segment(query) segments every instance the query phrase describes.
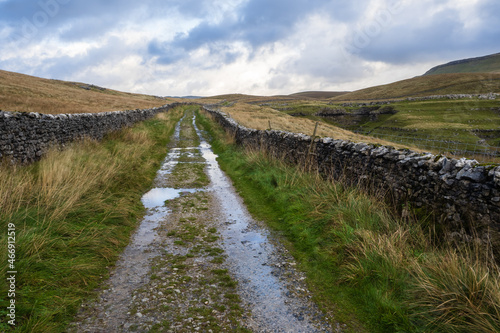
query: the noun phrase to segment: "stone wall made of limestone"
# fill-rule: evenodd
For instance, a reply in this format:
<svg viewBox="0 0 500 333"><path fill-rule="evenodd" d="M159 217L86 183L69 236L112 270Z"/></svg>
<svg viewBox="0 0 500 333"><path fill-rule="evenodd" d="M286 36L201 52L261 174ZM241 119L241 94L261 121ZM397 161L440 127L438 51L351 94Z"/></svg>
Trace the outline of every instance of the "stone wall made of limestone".
<svg viewBox="0 0 500 333"><path fill-rule="evenodd" d="M257 130L243 127L215 107L205 106L204 110L210 114L226 130L233 134L237 144L256 147L291 163L300 164L306 163L318 169L322 174L337 179L342 178L353 184L362 184L387 194L399 206L409 203L414 207L420 207L434 214L449 238L458 241L480 240L492 248L497 259L500 258L500 165L480 165L476 160L460 159L452 159L427 153L419 153L409 150L400 150L390 147L325 138L316 138L311 147L311 137L307 135L274 130Z"/></svg>
<svg viewBox="0 0 500 333"><path fill-rule="evenodd" d="M152 117L161 112L165 112L179 104L174 102L157 108L147 109L97 113L63 114L53 115L49 114L0 111L0 159L6 159L16 163L30 163L39 159L52 145L63 145L84 137L100 140L105 134L134 124Z"/></svg>

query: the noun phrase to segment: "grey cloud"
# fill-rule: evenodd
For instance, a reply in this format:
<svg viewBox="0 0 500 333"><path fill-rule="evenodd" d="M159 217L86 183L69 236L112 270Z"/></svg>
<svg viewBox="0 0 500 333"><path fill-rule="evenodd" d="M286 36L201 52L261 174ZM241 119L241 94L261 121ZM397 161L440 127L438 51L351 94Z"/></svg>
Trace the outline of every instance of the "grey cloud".
<svg viewBox="0 0 500 333"><path fill-rule="evenodd" d="M366 59L376 61L382 61L392 63L402 63L413 60L432 53L448 51L460 42L460 38L463 30L463 23L457 20L457 13L450 12L446 13L439 13L433 20L429 20L428 26L414 27L407 25L397 25L388 31L381 32L379 36L368 37L367 47L361 47L357 50L355 44L353 49L359 51L358 54Z"/></svg>
<svg viewBox="0 0 500 333"><path fill-rule="evenodd" d="M363 13L369 1L365 0L336 0L334 1L327 1L322 9L322 13L327 15L333 19L339 21L348 23L353 22L360 17ZM397 2L401 0L391 0L393 2Z"/></svg>
<svg viewBox="0 0 500 333"><path fill-rule="evenodd" d="M140 2L129 0L106 0L108 1L92 0L83 1L77 0L40 0L36 1L30 0L7 0L0 3L0 20L13 23L18 21L25 17L30 18L38 12L46 12L54 21L61 22L77 18L93 16L99 16L110 13L117 14L132 11L143 4L149 4L156 5L162 3L158 0L152 1Z"/></svg>
<svg viewBox="0 0 500 333"><path fill-rule="evenodd" d="M252 0L240 9L239 21L224 24L226 33L225 38L232 40L242 40L250 43L254 48L280 39L287 36L298 22L313 12L318 12L330 1L322 0L312 0L307 1L301 0L277 0L273 1L263 0Z"/></svg>
<svg viewBox="0 0 500 333"><path fill-rule="evenodd" d="M500 3L496 0L491 0L489 1L484 1L480 4L478 12L479 12L479 17L481 24L480 30L478 31L476 40L481 43L483 47L488 46L492 46L496 50L493 52L500 52L500 24L498 24L498 19L500 16Z"/></svg>
<svg viewBox="0 0 500 333"><path fill-rule="evenodd" d="M267 84L267 88L275 90L280 89L278 90L284 89L288 86L290 86L290 79L289 75L277 74L272 77L272 78L268 80Z"/></svg>
<svg viewBox="0 0 500 333"><path fill-rule="evenodd" d="M169 0L167 5L171 8L174 8L180 13L184 16L189 17L205 17L207 14L213 7L214 2L209 0Z"/></svg>
<svg viewBox="0 0 500 333"><path fill-rule="evenodd" d="M137 14L143 7L148 7L150 18L164 11L160 9L171 7L170 1L148 0L139 2L131 0L109 0L105 1L95 0L80 1L76 0L7 0L0 3L0 21L14 29L11 39L15 40L23 39L35 42L47 36L59 37L67 41L101 35L113 29L121 22L139 20ZM67 25L71 27L65 30L62 36L60 36L61 27L67 28Z"/></svg>
<svg viewBox="0 0 500 333"><path fill-rule="evenodd" d="M366 25L352 33L347 41L346 49L350 52L371 61L381 61L394 64L402 64L410 62L447 58L458 58L462 55L479 54L492 52L492 46L500 41L500 30L497 23L500 5L490 1L485 10L489 15L484 14L479 27L471 28L467 27L466 22L462 22L458 13L455 9L446 9L426 18L424 12L417 12L413 14L426 19L416 19L412 21L400 21L396 18L395 23L385 26L379 24L377 32L377 22L372 22L375 29L369 30L370 26ZM407 12L405 18L411 17L411 13Z"/></svg>
<svg viewBox="0 0 500 333"><path fill-rule="evenodd" d="M70 28L61 33L59 37L63 42L69 41L91 39L102 36L104 31L108 30L110 27L110 25L114 25L115 19L110 15L106 17L94 18L94 17L83 19L76 19L71 22Z"/></svg>
<svg viewBox="0 0 500 333"><path fill-rule="evenodd" d="M292 61L285 61L276 71L284 75L291 73L301 76L308 76L325 84L339 84L353 81L366 75L369 69L363 65L363 61L357 57L352 57L346 58L341 54L340 50L331 47L316 53L311 53L307 51L303 52L299 58Z"/></svg>
<svg viewBox="0 0 500 333"><path fill-rule="evenodd" d="M212 51L219 51L224 52L224 50L211 47L212 44L222 43L243 42L254 49L279 40L289 35L293 30L298 21L310 14L318 11L330 2L326 0L314 0L310 1L298 0L277 0L273 1L263 0L250 0L238 9L237 18L228 18L216 24L205 20L186 34L179 36L172 41L164 42L161 46L157 44L155 51L162 49L167 53L170 49L190 51L208 45ZM234 61L236 55L223 52L223 57L228 62ZM167 59L171 58L166 54Z"/></svg>
<svg viewBox="0 0 500 333"><path fill-rule="evenodd" d="M174 63L182 59L185 54L185 50L171 46L170 45L161 43L157 40L154 40L149 43L148 48L148 53L153 56L157 57L157 62L160 64L166 65Z"/></svg>

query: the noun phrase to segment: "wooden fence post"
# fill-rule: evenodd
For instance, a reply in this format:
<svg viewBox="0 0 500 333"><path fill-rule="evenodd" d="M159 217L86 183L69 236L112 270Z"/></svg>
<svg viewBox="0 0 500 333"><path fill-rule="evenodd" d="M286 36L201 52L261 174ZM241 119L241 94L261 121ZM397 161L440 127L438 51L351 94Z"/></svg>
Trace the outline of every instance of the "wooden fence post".
<svg viewBox="0 0 500 333"><path fill-rule="evenodd" d="M319 123L320 122L316 122L315 128L311 139L311 143L309 148L308 155L311 153L314 141L316 137L317 130Z"/></svg>
<svg viewBox="0 0 500 333"><path fill-rule="evenodd" d="M316 122L315 128L313 134L311 138L311 142L306 156L305 163L305 167L308 167L310 172L312 165L312 160L309 158L312 152L312 150L315 138L316 138L317 129L319 124L319 122Z"/></svg>

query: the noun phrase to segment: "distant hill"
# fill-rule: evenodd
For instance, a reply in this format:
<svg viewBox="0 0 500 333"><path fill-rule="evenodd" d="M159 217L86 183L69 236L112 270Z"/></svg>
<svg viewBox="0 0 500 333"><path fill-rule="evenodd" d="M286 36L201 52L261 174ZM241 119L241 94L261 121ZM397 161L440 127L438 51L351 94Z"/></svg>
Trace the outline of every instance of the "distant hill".
<svg viewBox="0 0 500 333"><path fill-rule="evenodd" d="M480 57L466 59L453 61L446 64L440 65L433 68L426 72L424 75L446 74L453 73L500 73L500 53L496 53L491 55Z"/></svg>
<svg viewBox="0 0 500 333"><path fill-rule="evenodd" d="M170 98L187 99L201 99L205 97L201 96L193 96L189 95L191 96L167 96L165 97Z"/></svg>
<svg viewBox="0 0 500 333"><path fill-rule="evenodd" d="M382 100L435 95L458 94L465 94L500 93L500 74L488 73L456 73L454 74L441 74L422 76L396 82L389 84L372 87L345 94L332 98L333 101L370 100Z"/></svg>
<svg viewBox="0 0 500 333"><path fill-rule="evenodd" d="M348 92L340 92L320 91L306 91L308 92L303 92L295 93L288 96L290 96L302 98L323 99L327 99L339 96L345 94L350 93Z"/></svg>
<svg viewBox="0 0 500 333"><path fill-rule="evenodd" d="M46 79L31 76L7 71L0 70L0 110L8 111L36 112L53 114L66 113L87 113L156 107L169 103L165 99L153 96L121 92L83 83Z"/></svg>
<svg viewBox="0 0 500 333"><path fill-rule="evenodd" d="M264 103L279 102L295 101L300 100L308 100L312 99L317 100L324 100L343 95L349 92L340 92L318 91L308 91L306 92L302 92L285 95L264 96L241 94L230 94L220 95L209 97L212 99L225 100L229 102L240 102L256 104Z"/></svg>

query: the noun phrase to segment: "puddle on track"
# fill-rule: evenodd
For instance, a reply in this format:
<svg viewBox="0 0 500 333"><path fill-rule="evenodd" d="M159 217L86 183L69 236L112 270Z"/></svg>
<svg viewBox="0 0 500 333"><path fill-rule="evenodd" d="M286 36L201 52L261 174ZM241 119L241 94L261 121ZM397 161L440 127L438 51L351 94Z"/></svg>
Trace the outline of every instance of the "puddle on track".
<svg viewBox="0 0 500 333"><path fill-rule="evenodd" d="M163 188L154 188L148 192L143 196L141 200L145 208L150 209L154 209L156 208L161 209L164 205L165 201L174 199L185 193L193 193L199 191L195 189L185 189Z"/></svg>

